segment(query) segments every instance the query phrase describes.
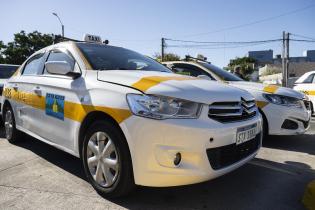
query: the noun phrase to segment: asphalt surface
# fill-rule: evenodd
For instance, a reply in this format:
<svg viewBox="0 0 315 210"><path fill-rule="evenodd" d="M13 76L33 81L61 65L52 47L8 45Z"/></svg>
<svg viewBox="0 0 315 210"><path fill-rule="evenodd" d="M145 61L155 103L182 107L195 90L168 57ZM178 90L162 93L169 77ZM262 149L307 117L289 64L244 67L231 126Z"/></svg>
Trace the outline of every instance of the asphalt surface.
<svg viewBox="0 0 315 210"><path fill-rule="evenodd" d="M140 187L128 197L112 200L105 199L97 194L85 179L80 160L30 137L26 138L23 142L13 145L9 144L3 137L3 128L0 132L0 209L125 209L243 209L278 209L295 209L304 209L301 200L307 183L315 179L315 120L313 120L310 131L306 134L301 136L279 137L271 137L263 143L263 147L255 159L232 173L208 182L189 186L169 188L154 188Z"/></svg>

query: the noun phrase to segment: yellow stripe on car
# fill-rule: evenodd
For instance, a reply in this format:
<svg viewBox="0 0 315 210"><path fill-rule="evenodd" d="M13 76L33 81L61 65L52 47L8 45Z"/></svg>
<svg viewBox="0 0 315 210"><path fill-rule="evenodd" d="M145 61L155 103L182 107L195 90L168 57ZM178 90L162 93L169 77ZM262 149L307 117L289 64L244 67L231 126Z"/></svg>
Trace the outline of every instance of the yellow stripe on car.
<svg viewBox="0 0 315 210"><path fill-rule="evenodd" d="M310 90L312 91L308 91L304 90L306 91L301 91L307 95L315 96L315 89L314 91Z"/></svg>
<svg viewBox="0 0 315 210"><path fill-rule="evenodd" d="M169 77L155 76L149 76L151 77L146 77L142 78L131 86L137 89L145 92L146 91L150 88L159 84L166 81L173 80L179 81L190 80L195 80L200 78L189 77L173 76Z"/></svg>
<svg viewBox="0 0 315 210"><path fill-rule="evenodd" d="M82 122L85 116L89 113L93 111L100 111L106 113L115 119L117 123L120 123L131 116L132 114L129 110L125 109L121 109L108 107L96 106L90 105L86 105L65 101L64 108L64 116L75 121Z"/></svg>
<svg viewBox="0 0 315 210"><path fill-rule="evenodd" d="M75 121L82 122L85 116L89 113L93 111L100 111L105 113L109 115L115 119L117 123L120 123L131 116L133 114L127 109L123 109L108 107L88 105L65 101L64 108L64 117ZM16 91L11 88L5 88L4 93L5 97L16 101L33 107L38 109L45 110L46 106L45 97L43 96L39 96L35 94L20 91Z"/></svg>
<svg viewBox="0 0 315 210"><path fill-rule="evenodd" d="M263 101L256 101L256 105L260 108L262 109L263 108L270 103Z"/></svg>
<svg viewBox="0 0 315 210"><path fill-rule="evenodd" d="M265 86L263 89L264 92L271 93L275 93L279 87L280 86L272 85L267 85L269 86Z"/></svg>

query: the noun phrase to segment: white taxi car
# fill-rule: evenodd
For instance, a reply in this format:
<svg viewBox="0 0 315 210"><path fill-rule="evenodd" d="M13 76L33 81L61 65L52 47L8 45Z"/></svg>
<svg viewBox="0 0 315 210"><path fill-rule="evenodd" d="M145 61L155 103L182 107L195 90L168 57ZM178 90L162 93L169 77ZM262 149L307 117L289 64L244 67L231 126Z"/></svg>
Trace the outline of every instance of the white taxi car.
<svg viewBox="0 0 315 210"><path fill-rule="evenodd" d="M101 195L114 197L126 194L136 185L163 187L191 184L205 181L222 175L239 167L254 157L261 146L261 117L255 104L253 96L247 92L227 85L191 77L174 74L167 68L155 61L130 50L98 43L82 42L62 42L40 50L28 58L5 86L4 91L3 113L5 125L6 138L11 142L19 141L22 131L36 138L82 159L85 172L90 183Z"/></svg>
<svg viewBox="0 0 315 210"><path fill-rule="evenodd" d="M164 62L165 65L172 69L175 73L188 75L202 78L206 78L223 82L235 87L249 91L255 98L258 107L263 119L264 136L271 135L288 135L303 134L309 127L310 118L311 114L310 101L306 98L304 94L294 90L273 85L264 85L260 83L250 82L245 81L231 73L213 65L210 63L200 59L188 58L187 61Z"/></svg>
<svg viewBox="0 0 315 210"><path fill-rule="evenodd" d="M314 114L315 108L315 71L311 71L309 72L308 72L303 75L296 81L293 89L305 93L303 94L307 95L311 102L312 113Z"/></svg>

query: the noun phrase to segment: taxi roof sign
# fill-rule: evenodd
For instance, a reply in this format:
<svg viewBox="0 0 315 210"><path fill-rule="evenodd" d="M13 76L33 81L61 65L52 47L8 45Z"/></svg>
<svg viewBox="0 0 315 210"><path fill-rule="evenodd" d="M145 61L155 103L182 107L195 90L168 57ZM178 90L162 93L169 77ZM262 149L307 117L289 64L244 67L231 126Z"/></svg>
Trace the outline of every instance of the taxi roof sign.
<svg viewBox="0 0 315 210"><path fill-rule="evenodd" d="M93 35L89 34L84 34L83 39L83 40L87 42L91 42L102 43L102 40L100 36Z"/></svg>

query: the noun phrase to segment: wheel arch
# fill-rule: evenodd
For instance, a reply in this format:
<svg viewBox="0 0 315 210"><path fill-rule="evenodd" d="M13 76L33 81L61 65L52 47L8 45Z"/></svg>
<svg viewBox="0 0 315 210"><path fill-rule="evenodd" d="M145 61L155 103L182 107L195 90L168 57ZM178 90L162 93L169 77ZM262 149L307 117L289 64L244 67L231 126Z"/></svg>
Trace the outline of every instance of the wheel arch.
<svg viewBox="0 0 315 210"><path fill-rule="evenodd" d="M78 142L78 150L80 158L81 158L82 153L81 155L82 146L84 135L87 130L91 125L94 122L99 120L102 121L109 121L114 124L116 128L119 129L123 136L126 144L127 144L129 152L131 158L130 149L127 139L126 141L126 137L119 124L113 117L106 113L102 111L92 111L86 115L81 124L79 129Z"/></svg>
<svg viewBox="0 0 315 210"><path fill-rule="evenodd" d="M266 133L264 134L269 135L269 123L267 118L265 114L262 110L261 108L258 108L259 111L262 116L264 124L265 127L266 125Z"/></svg>

